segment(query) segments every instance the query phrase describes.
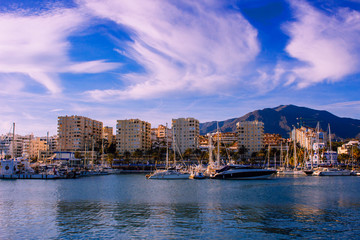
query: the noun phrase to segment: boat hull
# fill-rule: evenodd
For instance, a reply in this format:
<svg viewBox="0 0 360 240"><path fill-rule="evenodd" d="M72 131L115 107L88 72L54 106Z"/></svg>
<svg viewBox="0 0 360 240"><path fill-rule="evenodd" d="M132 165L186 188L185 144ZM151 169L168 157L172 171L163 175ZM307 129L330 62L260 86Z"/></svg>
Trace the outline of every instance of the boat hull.
<svg viewBox="0 0 360 240"><path fill-rule="evenodd" d="M319 176L350 176L350 172L321 172L320 171Z"/></svg>
<svg viewBox="0 0 360 240"><path fill-rule="evenodd" d="M156 175L152 175L147 178L152 179L163 179L167 180L174 179L189 179L190 175L191 174L160 174Z"/></svg>
<svg viewBox="0 0 360 240"><path fill-rule="evenodd" d="M212 178L215 179L229 179L240 180L259 179L267 179L269 178L277 172L275 170L259 169L245 169L247 170L227 171L215 174Z"/></svg>
<svg viewBox="0 0 360 240"><path fill-rule="evenodd" d="M0 179L45 179L43 180L50 179L60 179L61 177L62 176L55 175L37 174L10 174L8 175L0 175Z"/></svg>

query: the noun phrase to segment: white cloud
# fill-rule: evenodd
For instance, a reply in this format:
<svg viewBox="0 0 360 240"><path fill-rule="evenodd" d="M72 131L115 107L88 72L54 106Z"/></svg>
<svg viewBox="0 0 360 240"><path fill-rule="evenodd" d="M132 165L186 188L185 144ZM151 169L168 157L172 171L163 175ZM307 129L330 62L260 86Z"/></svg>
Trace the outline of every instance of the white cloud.
<svg viewBox="0 0 360 240"><path fill-rule="evenodd" d="M207 94L226 89L239 83L245 81L241 79L244 69L248 63L254 60L260 50L257 38L257 32L240 14L225 9L221 6L221 2L213 1L170 1L162 0L148 1L82 0L78 3L85 6L90 12L99 17L110 19L127 28L133 41L126 44L125 51L127 56L133 59L145 69L145 73L141 74L134 73L123 76L122 80L129 85L124 89L94 90L87 93L96 100L115 98L126 99L145 99L180 94L187 92ZM115 51L121 53L120 49Z"/></svg>
<svg viewBox="0 0 360 240"><path fill-rule="evenodd" d="M88 20L87 16L83 14L81 9L54 9L46 12L41 12L25 13L21 10L13 13L0 13L0 73L15 74L21 73L30 77L45 87L51 94L59 94L62 90L61 82L58 77L58 73L64 72L81 73L83 72L90 73L102 72L119 66L113 63L107 63L103 60L75 63L69 59L68 52L71 46L67 38L78 31L86 27Z"/></svg>
<svg viewBox="0 0 360 240"><path fill-rule="evenodd" d="M291 81L296 77L298 87L303 88L320 82L327 81L333 82L342 80L345 76L359 72L360 60L359 50L360 36L360 13L356 11L342 8L338 9L335 13L329 14L316 9L303 1L294 0L290 3L294 10L297 21L286 24L285 29L291 38L285 49L291 57L298 59L302 63L290 70L293 74Z"/></svg>

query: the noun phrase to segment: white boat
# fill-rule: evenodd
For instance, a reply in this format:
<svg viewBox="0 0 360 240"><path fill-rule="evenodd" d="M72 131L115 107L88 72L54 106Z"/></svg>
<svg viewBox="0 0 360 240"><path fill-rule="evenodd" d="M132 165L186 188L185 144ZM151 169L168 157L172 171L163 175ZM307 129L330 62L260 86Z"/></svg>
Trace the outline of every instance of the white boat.
<svg viewBox="0 0 360 240"><path fill-rule="evenodd" d="M175 141L175 137L173 141L174 145L174 160L173 167L169 167L169 160L168 147L168 143L166 142L166 169L161 170L157 170L153 173L149 175L145 176L149 179L169 179L167 180L174 179L189 179L190 175L190 173L184 169L179 167L177 167L176 162L175 145L176 145ZM165 132L166 137L166 141L168 138L167 137L167 132ZM167 126L166 124L166 128L167 130Z"/></svg>
<svg viewBox="0 0 360 240"><path fill-rule="evenodd" d="M189 173L180 169L176 169L174 166L174 168L170 168L163 170L158 170L156 171L152 174L147 177L149 179L185 179L189 179L190 175L190 173Z"/></svg>
<svg viewBox="0 0 360 240"><path fill-rule="evenodd" d="M34 172L34 171L30 166L28 161L26 160L12 159L8 160L1 160L0 177L0 179L56 179L63 178L59 173L54 170L50 170L47 172L41 173L39 174Z"/></svg>
<svg viewBox="0 0 360 240"><path fill-rule="evenodd" d="M278 170L278 175L283 176L304 176L307 174L304 171L300 170L280 170L279 172Z"/></svg>
<svg viewBox="0 0 360 240"><path fill-rule="evenodd" d="M352 170L350 174L352 176L360 176L360 172L358 171Z"/></svg>
<svg viewBox="0 0 360 240"><path fill-rule="evenodd" d="M237 165L227 165L221 169L210 178L219 179L237 179L241 180L252 179L267 179L269 178L277 172L276 170L268 169L264 169L251 166Z"/></svg>
<svg viewBox="0 0 360 240"><path fill-rule="evenodd" d="M334 168L322 168L314 172L313 175L316 176L349 176L351 175L351 171L347 170L345 170Z"/></svg>
<svg viewBox="0 0 360 240"><path fill-rule="evenodd" d="M192 169L191 172L190 177L188 178L193 179L204 179L206 178L205 174L206 168L202 168L204 167L202 165L198 165Z"/></svg>

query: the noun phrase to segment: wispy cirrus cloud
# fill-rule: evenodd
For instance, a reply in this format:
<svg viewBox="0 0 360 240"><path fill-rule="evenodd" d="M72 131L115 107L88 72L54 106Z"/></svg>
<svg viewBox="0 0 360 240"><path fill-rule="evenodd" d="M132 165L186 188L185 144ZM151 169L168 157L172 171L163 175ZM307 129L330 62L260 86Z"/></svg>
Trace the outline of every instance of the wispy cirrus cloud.
<svg viewBox="0 0 360 240"><path fill-rule="evenodd" d="M126 56L131 58L144 68L145 73L133 73L122 76L122 80L128 84L124 89L95 90L87 92L93 99L101 100L112 99L143 99L154 98L187 92L205 94L213 93L219 90L229 89L229 87L244 82L241 78L244 74L244 68L253 61L260 51L257 32L240 13L229 10L225 10L220 1L172 1L162 0L150 1L80 0L79 4L84 6L91 12L98 17L110 19L128 29L132 42L128 42L125 48Z"/></svg>
<svg viewBox="0 0 360 240"><path fill-rule="evenodd" d="M296 82L297 86L302 88L325 81L333 82L343 80L343 78L351 74L358 73L360 65L360 12L344 8L334 9L332 13L327 13L315 8L304 1L298 0L291 0L290 4L295 13L296 21L285 24L284 27L285 32L290 36L290 40L285 49L288 54L301 62L295 65L284 64L283 67L290 72L289 83Z"/></svg>
<svg viewBox="0 0 360 240"><path fill-rule="evenodd" d="M119 67L114 63L108 63L104 60L100 60L83 62L73 62L67 54L71 46L68 40L68 37L85 28L89 18L83 13L81 9L74 9L55 8L44 12L26 12L22 10L14 11L9 13L0 11L0 73L13 74L13 75L22 74L34 80L42 85L52 94L59 94L62 90L61 81L58 76L59 73L96 73L105 71Z"/></svg>

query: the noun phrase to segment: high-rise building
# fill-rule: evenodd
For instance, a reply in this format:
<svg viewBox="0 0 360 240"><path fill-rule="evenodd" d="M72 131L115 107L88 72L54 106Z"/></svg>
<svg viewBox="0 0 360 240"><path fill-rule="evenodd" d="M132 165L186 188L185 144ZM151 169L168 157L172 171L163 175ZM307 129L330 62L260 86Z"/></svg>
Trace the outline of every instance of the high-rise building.
<svg viewBox="0 0 360 240"><path fill-rule="evenodd" d="M117 131L116 132L116 148L119 153L122 154L127 151L132 153L138 149L144 151L151 149L151 137L150 139L151 133L151 124L145 121L142 121L138 119L130 119L128 120L118 120L116 127Z"/></svg>
<svg viewBox="0 0 360 240"><path fill-rule="evenodd" d="M199 122L197 119L191 118L179 118L177 119L172 119L172 126L175 142L174 144L178 150L182 153L184 153L186 149L190 148L191 149L197 149L199 146L199 137L200 133L199 128Z"/></svg>
<svg viewBox="0 0 360 240"><path fill-rule="evenodd" d="M247 154L251 155L251 153L260 151L263 147L264 123L256 120L254 121L243 121L239 122L236 124L237 128L238 140L238 147L241 147L242 145L248 150Z"/></svg>
<svg viewBox="0 0 360 240"><path fill-rule="evenodd" d="M58 147L60 151L84 151L85 148L90 149L94 146L97 146L101 141L102 137L102 133L103 123L99 121L93 120L89 118L81 116L59 116L58 119Z"/></svg>

